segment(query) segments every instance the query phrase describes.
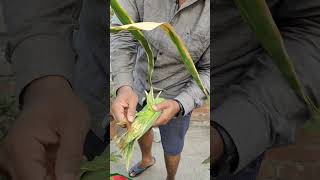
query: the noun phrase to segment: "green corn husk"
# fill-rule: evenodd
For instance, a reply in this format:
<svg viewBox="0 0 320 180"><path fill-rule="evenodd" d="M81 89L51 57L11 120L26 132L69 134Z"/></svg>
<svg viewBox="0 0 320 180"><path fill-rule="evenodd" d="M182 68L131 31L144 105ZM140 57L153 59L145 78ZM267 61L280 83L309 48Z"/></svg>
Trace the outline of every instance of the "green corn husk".
<svg viewBox="0 0 320 180"><path fill-rule="evenodd" d="M305 92L301 82L298 77L293 64L287 52L281 35L279 30L276 25L272 17L271 13L265 0L233 0L239 9L241 14L246 21L248 23L263 47L269 54L272 58L273 62L277 65L283 76L286 79L290 86L300 98L304 101L312 115L312 119L306 123L305 128L309 131L314 132L320 130L320 111L319 109Z"/></svg>
<svg viewBox="0 0 320 180"><path fill-rule="evenodd" d="M150 130L154 123L161 114L161 112L160 111L156 111L152 108L154 104L158 104L164 101L164 99L159 97L160 93L158 94L156 98L154 98L153 90L152 87L149 93L146 92L147 103L145 107L139 112L136 115L136 117L134 121L131 126L131 128L120 137L117 137L115 141L120 150L121 153L125 159L126 165L127 170L128 170L132 156L133 151L134 143L140 138L149 130Z"/></svg>

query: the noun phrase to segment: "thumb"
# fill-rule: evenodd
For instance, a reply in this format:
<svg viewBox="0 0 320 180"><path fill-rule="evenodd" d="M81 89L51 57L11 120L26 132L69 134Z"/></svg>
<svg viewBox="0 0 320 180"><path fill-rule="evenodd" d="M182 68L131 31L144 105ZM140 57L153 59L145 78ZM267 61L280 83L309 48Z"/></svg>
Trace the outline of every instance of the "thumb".
<svg viewBox="0 0 320 180"><path fill-rule="evenodd" d="M165 101L163 102L152 106L155 111L161 111L167 108L168 108L168 101Z"/></svg>

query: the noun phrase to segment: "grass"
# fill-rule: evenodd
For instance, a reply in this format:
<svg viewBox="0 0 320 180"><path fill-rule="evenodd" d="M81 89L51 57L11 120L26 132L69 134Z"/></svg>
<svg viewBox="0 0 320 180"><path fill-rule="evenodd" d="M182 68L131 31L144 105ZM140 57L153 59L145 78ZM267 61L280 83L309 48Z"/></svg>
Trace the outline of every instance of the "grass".
<svg viewBox="0 0 320 180"><path fill-rule="evenodd" d="M9 128L14 121L18 113L17 104L16 106L15 98L11 96L1 96L0 99L0 140L2 140L5 136L7 133Z"/></svg>
<svg viewBox="0 0 320 180"><path fill-rule="evenodd" d="M2 142L8 131L10 127L14 121L18 113L18 112L15 99L13 96L1 96L0 99L0 141ZM8 180L8 178L0 175L0 180Z"/></svg>

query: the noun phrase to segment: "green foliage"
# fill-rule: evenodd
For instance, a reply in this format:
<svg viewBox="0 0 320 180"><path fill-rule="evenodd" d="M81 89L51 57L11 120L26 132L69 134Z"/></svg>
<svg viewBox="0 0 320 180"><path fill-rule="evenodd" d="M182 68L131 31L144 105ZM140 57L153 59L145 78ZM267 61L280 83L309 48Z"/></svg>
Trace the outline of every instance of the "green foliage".
<svg viewBox="0 0 320 180"><path fill-rule="evenodd" d="M18 113L18 111L16 103L15 98L11 96L1 96L0 99L0 140L2 140L5 136L7 133L9 128L14 121Z"/></svg>
<svg viewBox="0 0 320 180"><path fill-rule="evenodd" d="M126 161L126 168L128 169L132 156L134 144L138 139L150 129L158 117L160 116L161 112L157 112L153 110L152 106L165 100L158 97L154 98L152 84L152 75L154 67L154 59L151 47L148 42L141 30L150 31L158 27L162 29L171 40L176 47L187 70L193 78L203 92L209 100L209 93L205 88L201 80L197 70L191 57L186 47L181 39L175 31L173 27L168 23L161 23L147 22L135 23L117 1L118 0L111 0L110 4L113 11L123 25L116 27L111 27L110 30L111 33L118 33L125 30L129 31L136 40L138 40L142 47L144 48L147 55L148 63L148 75L147 79L149 83L150 87L150 92L146 93L147 97L147 104L136 116L135 120L132 125L130 129L122 136L116 139L116 142L122 154Z"/></svg>
<svg viewBox="0 0 320 180"><path fill-rule="evenodd" d="M89 173L84 174L81 178L81 180L107 180L110 176L110 172L108 171L100 170L96 170L98 171L94 171Z"/></svg>
<svg viewBox="0 0 320 180"><path fill-rule="evenodd" d="M272 17L271 13L265 0L234 0L241 13L243 17L250 26L252 30L261 44L271 57L275 65L277 65L283 76L287 81L290 86L295 92L305 103L313 116L311 122L306 123L306 129L310 131L320 131L320 111L318 108L305 91L298 77L291 59L288 54L283 41L281 34Z"/></svg>
<svg viewBox="0 0 320 180"><path fill-rule="evenodd" d="M211 159L210 156L201 163L203 164L209 164Z"/></svg>
<svg viewBox="0 0 320 180"><path fill-rule="evenodd" d="M148 79L147 77L150 86L150 88L152 84L152 80L151 80L153 72L154 63L154 59L153 53L151 47L148 42L143 33L139 30L130 30L130 32L136 40L138 40L142 47L145 49L148 61ZM122 24L133 24L134 22L126 12L123 8L118 2L117 0L110 0L110 5L113 10L113 12L118 18Z"/></svg>
<svg viewBox="0 0 320 180"><path fill-rule="evenodd" d="M110 162L118 162L118 161L121 156L117 154L114 152L110 153L109 150L111 148L107 147L105 151L99 156L94 159L95 160L89 161L84 161L81 167L81 172L80 179L83 180L97 180L108 179L110 175Z"/></svg>

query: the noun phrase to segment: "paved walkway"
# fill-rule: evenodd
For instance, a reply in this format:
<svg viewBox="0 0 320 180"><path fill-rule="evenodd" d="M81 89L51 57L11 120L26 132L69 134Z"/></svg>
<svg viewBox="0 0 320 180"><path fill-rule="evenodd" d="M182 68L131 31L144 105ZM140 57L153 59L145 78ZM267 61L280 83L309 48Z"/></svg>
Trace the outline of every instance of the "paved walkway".
<svg viewBox="0 0 320 180"><path fill-rule="evenodd" d="M185 145L178 171L176 179L179 180L209 180L209 165L207 164L205 165L201 162L209 156L210 143L209 121L201 121L193 120L187 133ZM140 176L133 179L137 180L165 180L166 171L163 156L163 152L162 148L161 143L153 143L153 153L157 160L157 163ZM123 161L124 160L120 160L120 163L111 163L111 172L117 172L124 175L127 175ZM134 164L140 160L140 150L137 144L134 151L133 159L131 164ZM111 152L116 151L116 147L112 144Z"/></svg>

